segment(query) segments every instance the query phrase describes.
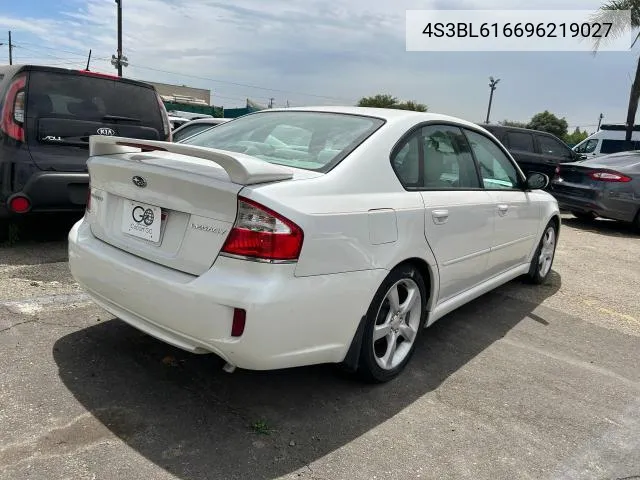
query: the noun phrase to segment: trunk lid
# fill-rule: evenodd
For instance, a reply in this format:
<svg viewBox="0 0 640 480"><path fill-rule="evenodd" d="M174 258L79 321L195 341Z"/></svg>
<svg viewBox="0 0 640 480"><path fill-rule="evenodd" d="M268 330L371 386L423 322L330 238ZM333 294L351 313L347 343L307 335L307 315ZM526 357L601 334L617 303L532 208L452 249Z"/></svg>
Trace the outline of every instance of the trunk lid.
<svg viewBox="0 0 640 480"><path fill-rule="evenodd" d="M276 165L242 154L167 142L143 141L125 138L93 136L90 140L91 155L88 164L91 181L91 198L87 219L95 236L103 241L142 258L194 275L199 275L211 268L234 223L236 217L238 192L246 186L260 183L293 179L296 174L303 177L320 175L312 172L297 172L290 168Z"/></svg>
<svg viewBox="0 0 640 480"><path fill-rule="evenodd" d="M88 73L69 71L43 70L33 69L29 74L25 122L27 143L32 160L42 170L77 172L86 172L90 136L98 134L153 140L164 140L164 128L160 106L154 88L116 78L106 78Z"/></svg>

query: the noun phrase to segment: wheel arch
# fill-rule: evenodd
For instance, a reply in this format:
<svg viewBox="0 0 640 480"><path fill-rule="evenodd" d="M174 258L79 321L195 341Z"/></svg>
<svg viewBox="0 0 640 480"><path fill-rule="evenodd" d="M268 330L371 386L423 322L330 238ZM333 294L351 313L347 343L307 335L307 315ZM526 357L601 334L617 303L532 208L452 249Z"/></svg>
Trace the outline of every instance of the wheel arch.
<svg viewBox="0 0 640 480"><path fill-rule="evenodd" d="M416 256L412 256L397 262L393 267L388 270L389 273L394 270L405 265L411 265L415 267L423 278L428 295L427 302L427 316L435 305L435 301L437 298L439 279L436 267L423 258ZM353 372L357 370L359 362L359 357L366 318L366 315L362 315L350 346L341 365L349 372Z"/></svg>

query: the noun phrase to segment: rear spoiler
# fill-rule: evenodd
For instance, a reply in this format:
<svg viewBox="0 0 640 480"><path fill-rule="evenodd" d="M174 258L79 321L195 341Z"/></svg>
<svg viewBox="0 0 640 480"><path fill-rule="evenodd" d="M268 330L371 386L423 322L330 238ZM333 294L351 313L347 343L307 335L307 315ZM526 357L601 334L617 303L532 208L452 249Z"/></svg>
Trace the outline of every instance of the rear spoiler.
<svg viewBox="0 0 640 480"><path fill-rule="evenodd" d="M289 179L293 178L293 171L285 166L275 165L246 154L231 152L210 148L169 142L110 136L92 135L89 139L89 157L111 155L160 151L193 157L211 161L222 167L229 176L231 181L236 184L247 185Z"/></svg>

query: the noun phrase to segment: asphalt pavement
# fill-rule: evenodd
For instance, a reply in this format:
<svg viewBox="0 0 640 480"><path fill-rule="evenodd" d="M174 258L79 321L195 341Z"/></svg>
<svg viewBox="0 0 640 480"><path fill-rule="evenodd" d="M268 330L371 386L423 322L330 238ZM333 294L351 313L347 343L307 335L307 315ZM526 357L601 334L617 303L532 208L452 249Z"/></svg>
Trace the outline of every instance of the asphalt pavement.
<svg viewBox="0 0 640 480"><path fill-rule="evenodd" d="M582 223L567 215L562 228L553 272L546 285L535 287L516 280L448 315L425 332L409 367L397 380L376 387L352 382L327 365L273 372L221 371L222 363L211 355L193 355L174 349L133 329L91 303L70 277L66 261L66 233L74 219L39 221L22 229L0 248L0 477L4 480L267 479L600 479L640 478L640 236L613 222Z"/></svg>

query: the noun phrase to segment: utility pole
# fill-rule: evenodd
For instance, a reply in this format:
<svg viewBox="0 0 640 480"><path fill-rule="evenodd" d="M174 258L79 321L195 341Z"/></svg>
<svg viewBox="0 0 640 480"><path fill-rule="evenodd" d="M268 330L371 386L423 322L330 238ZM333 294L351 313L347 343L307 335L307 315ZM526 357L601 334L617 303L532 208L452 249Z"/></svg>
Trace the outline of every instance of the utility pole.
<svg viewBox="0 0 640 480"><path fill-rule="evenodd" d="M118 40L117 55L112 55L111 64L117 69L119 77L122 77L122 66L128 66L128 61L127 57L123 56L122 51L122 0L115 0L117 7L117 34Z"/></svg>
<svg viewBox="0 0 640 480"><path fill-rule="evenodd" d="M118 63L117 67L118 71L118 76L122 78L122 0L116 0L117 6L117 27L118 33L117 31L118 40L117 38L118 44L117 51Z"/></svg>
<svg viewBox="0 0 640 480"><path fill-rule="evenodd" d="M487 115L485 123L489 123L490 119L490 115L492 103L493 95L498 83L499 83L500 79L495 80L493 77L490 77L490 83L489 81L490 91L490 95L488 108Z"/></svg>
<svg viewBox="0 0 640 480"><path fill-rule="evenodd" d="M8 42L9 56L9 65L12 65L12 54L13 46L12 42L11 31L9 31L8 34L8 38L9 44Z"/></svg>
<svg viewBox="0 0 640 480"><path fill-rule="evenodd" d="M600 130L600 128L602 120L604 117L602 113L600 113L599 117L598 126L598 130Z"/></svg>

